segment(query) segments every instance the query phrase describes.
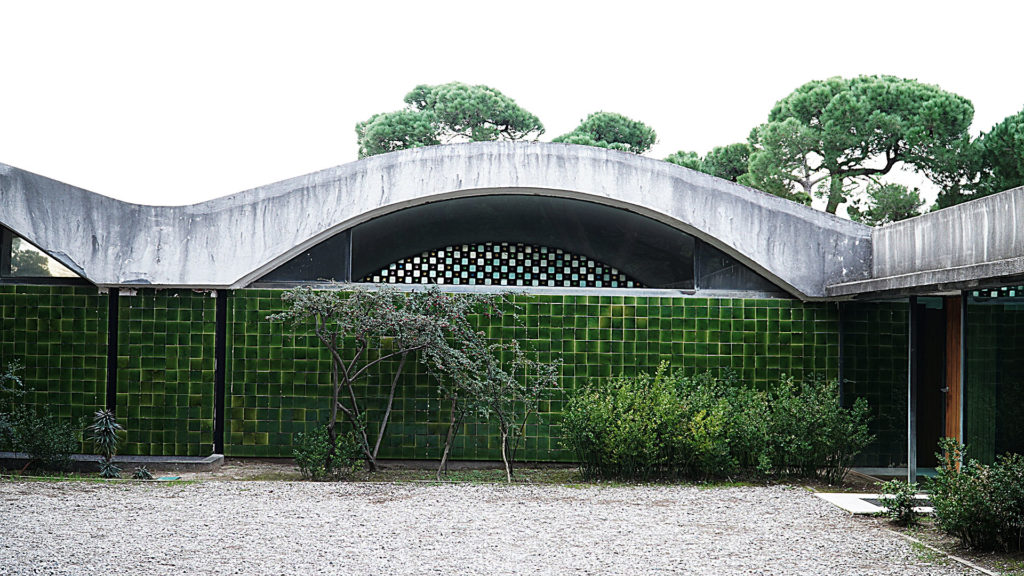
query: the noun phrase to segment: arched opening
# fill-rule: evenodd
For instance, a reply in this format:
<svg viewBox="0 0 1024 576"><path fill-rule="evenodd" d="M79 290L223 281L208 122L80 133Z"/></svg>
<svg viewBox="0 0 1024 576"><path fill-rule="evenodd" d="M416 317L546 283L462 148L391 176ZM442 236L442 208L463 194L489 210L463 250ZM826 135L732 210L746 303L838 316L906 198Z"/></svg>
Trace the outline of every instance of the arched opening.
<svg viewBox="0 0 1024 576"><path fill-rule="evenodd" d="M344 231L315 246L262 277L257 284L307 283L325 280L422 284L632 288L642 287L691 291L703 289L783 293L781 289L729 256L693 236L651 218L622 209L575 199L532 195L510 194L459 198L430 203L383 215Z"/></svg>

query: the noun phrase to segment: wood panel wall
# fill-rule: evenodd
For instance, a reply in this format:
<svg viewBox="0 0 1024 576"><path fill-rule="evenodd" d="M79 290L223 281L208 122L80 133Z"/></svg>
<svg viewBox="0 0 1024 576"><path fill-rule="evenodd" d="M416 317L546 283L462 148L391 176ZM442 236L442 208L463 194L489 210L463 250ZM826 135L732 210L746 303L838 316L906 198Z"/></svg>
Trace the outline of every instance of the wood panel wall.
<svg viewBox="0 0 1024 576"><path fill-rule="evenodd" d="M946 314L946 399L945 436L956 439L959 443L963 441L960 425L961 419L961 365L962 299L958 296L945 298L944 307Z"/></svg>

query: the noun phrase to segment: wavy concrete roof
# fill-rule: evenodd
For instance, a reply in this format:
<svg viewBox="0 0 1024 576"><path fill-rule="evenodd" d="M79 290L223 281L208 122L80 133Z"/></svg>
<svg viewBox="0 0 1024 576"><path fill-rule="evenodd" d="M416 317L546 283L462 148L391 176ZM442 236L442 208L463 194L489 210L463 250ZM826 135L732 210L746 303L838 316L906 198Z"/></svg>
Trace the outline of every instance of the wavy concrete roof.
<svg viewBox="0 0 1024 576"><path fill-rule="evenodd" d="M590 147L547 143L480 143L430 147L381 155L193 205L165 207L130 204L0 164L0 222L99 286L242 287L335 233L385 213L425 203L452 198L493 194L534 194L587 200L639 213L699 237L731 255L802 299L825 298L826 286L868 279L871 271L871 229L785 200L675 165L632 154Z"/></svg>

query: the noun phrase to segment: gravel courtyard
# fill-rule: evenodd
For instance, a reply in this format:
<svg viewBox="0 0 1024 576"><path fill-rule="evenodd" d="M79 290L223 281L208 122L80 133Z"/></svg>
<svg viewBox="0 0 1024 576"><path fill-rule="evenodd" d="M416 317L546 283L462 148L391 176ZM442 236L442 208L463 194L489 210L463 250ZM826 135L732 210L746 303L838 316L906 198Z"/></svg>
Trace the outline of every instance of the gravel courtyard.
<svg viewBox="0 0 1024 576"><path fill-rule="evenodd" d="M475 574L628 575L665 574L823 575L970 574L958 564L931 564L899 537L868 522L856 520L800 488L727 488L704 490L691 487L598 487L205 481L192 484L52 482L0 481L0 574L255 574L452 575Z"/></svg>

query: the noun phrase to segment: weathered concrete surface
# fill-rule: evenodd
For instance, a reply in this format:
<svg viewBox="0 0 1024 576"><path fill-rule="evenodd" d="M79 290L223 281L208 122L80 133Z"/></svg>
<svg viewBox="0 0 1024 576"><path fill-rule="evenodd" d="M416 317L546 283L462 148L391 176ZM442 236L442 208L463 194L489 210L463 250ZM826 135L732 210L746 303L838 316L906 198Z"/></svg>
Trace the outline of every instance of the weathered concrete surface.
<svg viewBox="0 0 1024 576"><path fill-rule="evenodd" d="M939 291L966 289L994 279L1014 277L1024 273L1024 186L911 219L880 227L874 230L872 236L873 257L871 279L842 283L828 287L828 295L843 296L865 293L932 290Z"/></svg>
<svg viewBox="0 0 1024 576"><path fill-rule="evenodd" d="M564 144L481 143L431 147L381 155L191 206L159 207L128 204L0 164L0 221L88 279L101 286L144 285L175 287L242 287L331 235L377 216L411 206L451 198L490 194L537 194L587 200L633 211L697 236L728 253L800 298L825 298L825 286L867 279L870 271L870 229L785 200L668 163L627 153Z"/></svg>

